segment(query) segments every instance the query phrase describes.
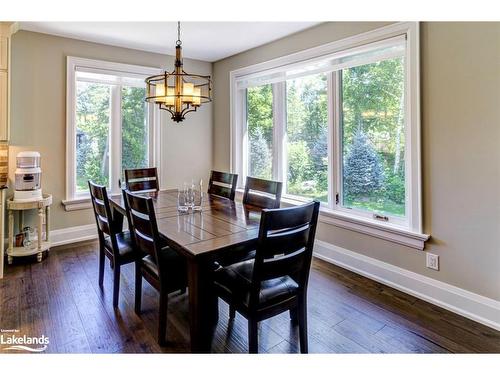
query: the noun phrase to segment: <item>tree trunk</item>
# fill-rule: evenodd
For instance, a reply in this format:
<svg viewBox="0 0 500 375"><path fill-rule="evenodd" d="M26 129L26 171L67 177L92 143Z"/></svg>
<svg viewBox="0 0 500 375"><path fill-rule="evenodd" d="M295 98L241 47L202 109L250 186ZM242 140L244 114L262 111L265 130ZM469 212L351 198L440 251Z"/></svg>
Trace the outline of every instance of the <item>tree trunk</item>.
<svg viewBox="0 0 500 375"><path fill-rule="evenodd" d="M401 93L400 100L399 110L396 128L396 136L395 153L395 157L393 171L394 174L398 173L400 165L401 157L401 133L403 128L404 118L404 92L403 89Z"/></svg>

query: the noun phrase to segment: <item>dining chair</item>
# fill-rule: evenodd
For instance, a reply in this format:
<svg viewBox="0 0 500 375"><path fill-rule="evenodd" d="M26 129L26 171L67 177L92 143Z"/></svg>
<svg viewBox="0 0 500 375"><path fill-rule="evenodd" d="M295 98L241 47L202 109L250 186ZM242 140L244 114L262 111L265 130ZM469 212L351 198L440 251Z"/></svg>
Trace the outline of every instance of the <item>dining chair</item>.
<svg viewBox="0 0 500 375"><path fill-rule="evenodd" d="M235 196L238 175L229 173L216 171L212 170L209 181L208 190L208 194L211 194L234 200Z"/></svg>
<svg viewBox="0 0 500 375"><path fill-rule="evenodd" d="M99 247L99 285L102 289L103 287L105 256L109 259L114 272L113 291L113 306L118 307L121 265L133 262L139 254L133 245L129 231L122 231L121 227L113 217L108 198L106 187L88 181L89 189L98 231Z"/></svg>
<svg viewBox="0 0 500 375"><path fill-rule="evenodd" d="M247 177L243 197L243 203L249 205L262 209L267 208L279 208L281 201L282 183L277 181L272 181L251 177ZM250 259L255 257L255 249L249 249L245 246L235 246L225 255L215 261L219 265L226 265Z"/></svg>
<svg viewBox="0 0 500 375"><path fill-rule="evenodd" d="M165 239L159 235L153 202L150 197L140 197L128 191L123 190L126 211L131 229L133 244L146 256L137 258L135 274L135 310L138 315L141 313L142 283L143 278L159 292L159 309L158 342L163 347L166 343L168 298L168 294L179 290L184 294L187 284L187 265L185 259L168 246Z"/></svg>
<svg viewBox="0 0 500 375"><path fill-rule="evenodd" d="M247 177L243 197L243 203L246 204L261 208L280 208L282 189L282 183L277 181L273 181L251 177Z"/></svg>
<svg viewBox="0 0 500 375"><path fill-rule="evenodd" d="M225 301L248 320L249 353L258 353L258 322L289 310L293 323L298 320L300 341L300 349L302 353L308 353L307 324L307 288L320 203L315 201L300 206L278 209L263 209L261 218L255 258L220 268L214 272L214 288L218 296ZM234 319L234 313L229 319Z"/></svg>
<svg viewBox="0 0 500 375"><path fill-rule="evenodd" d="M125 178L125 189L126 189L132 192L153 191L159 191L159 183L157 170L156 166L151 168L126 169L124 172Z"/></svg>

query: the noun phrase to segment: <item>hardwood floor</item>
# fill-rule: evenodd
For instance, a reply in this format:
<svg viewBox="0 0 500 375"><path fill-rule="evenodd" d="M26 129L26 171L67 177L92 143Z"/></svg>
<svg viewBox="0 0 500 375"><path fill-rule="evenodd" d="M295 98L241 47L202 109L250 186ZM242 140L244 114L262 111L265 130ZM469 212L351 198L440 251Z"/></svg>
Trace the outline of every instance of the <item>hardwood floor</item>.
<svg viewBox="0 0 500 375"><path fill-rule="evenodd" d="M97 244L93 242L70 247L53 249L47 259L40 264L27 262L8 267L4 279L0 281L0 329L20 329L19 334L34 336L45 334L50 340L47 352L58 353L126 353L189 352L189 334L187 294L171 296L169 303L167 347L159 347L156 342L158 300L156 291L144 281L143 286L143 313L138 317L134 311L134 265L122 266L119 308L114 310L112 306L112 273L107 262L106 267L104 292L98 286ZM309 285L308 308L310 353L500 353L500 333L482 325L346 270L315 259ZM291 325L288 314L282 314L259 324L259 353L298 353L298 327ZM247 353L247 322L239 314L231 324L228 320L228 306L219 299L219 322L215 332L212 347L213 352Z"/></svg>

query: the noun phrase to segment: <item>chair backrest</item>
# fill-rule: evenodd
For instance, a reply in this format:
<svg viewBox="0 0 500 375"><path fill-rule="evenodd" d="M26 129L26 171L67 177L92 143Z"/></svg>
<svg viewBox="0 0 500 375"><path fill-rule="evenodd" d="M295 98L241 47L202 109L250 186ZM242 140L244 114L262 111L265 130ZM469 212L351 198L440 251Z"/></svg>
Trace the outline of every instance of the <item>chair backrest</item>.
<svg viewBox="0 0 500 375"><path fill-rule="evenodd" d="M214 171L212 170L211 172L208 189L208 193L230 199L230 200L234 200L238 175L229 173Z"/></svg>
<svg viewBox="0 0 500 375"><path fill-rule="evenodd" d="M111 210L107 193L106 187L96 184L91 181L88 181L91 199L94 211L98 232L99 237L102 241L104 239L104 235L109 235L114 242L116 233L113 221ZM113 243L114 248L115 243Z"/></svg>
<svg viewBox="0 0 500 375"><path fill-rule="evenodd" d="M123 190L124 200L130 227L129 229L136 247L144 253L152 256L157 262L157 245L160 244L160 238L158 230L154 207L152 198L148 197L143 197L135 195L127 190Z"/></svg>
<svg viewBox="0 0 500 375"><path fill-rule="evenodd" d="M247 177L243 198L243 203L262 208L279 208L281 199L282 187L282 182L273 181L250 177Z"/></svg>
<svg viewBox="0 0 500 375"><path fill-rule="evenodd" d="M317 200L303 205L288 208L274 209L263 209L261 218L258 241L255 258L250 299L250 303L257 303L259 296L261 281L287 276L292 277L298 284L300 290L305 290L307 286L320 204Z"/></svg>
<svg viewBox="0 0 500 375"><path fill-rule="evenodd" d="M125 178L125 188L131 192L148 191L159 191L159 182L158 180L157 167L151 168L129 169L124 170Z"/></svg>

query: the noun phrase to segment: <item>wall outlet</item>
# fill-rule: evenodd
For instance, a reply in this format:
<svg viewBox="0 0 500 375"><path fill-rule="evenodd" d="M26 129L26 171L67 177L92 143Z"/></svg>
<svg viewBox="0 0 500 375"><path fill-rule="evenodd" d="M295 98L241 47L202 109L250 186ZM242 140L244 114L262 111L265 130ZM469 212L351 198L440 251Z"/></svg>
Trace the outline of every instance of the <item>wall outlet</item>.
<svg viewBox="0 0 500 375"><path fill-rule="evenodd" d="M426 253L426 267L431 269L438 270L439 270L439 256L434 254L428 253Z"/></svg>

